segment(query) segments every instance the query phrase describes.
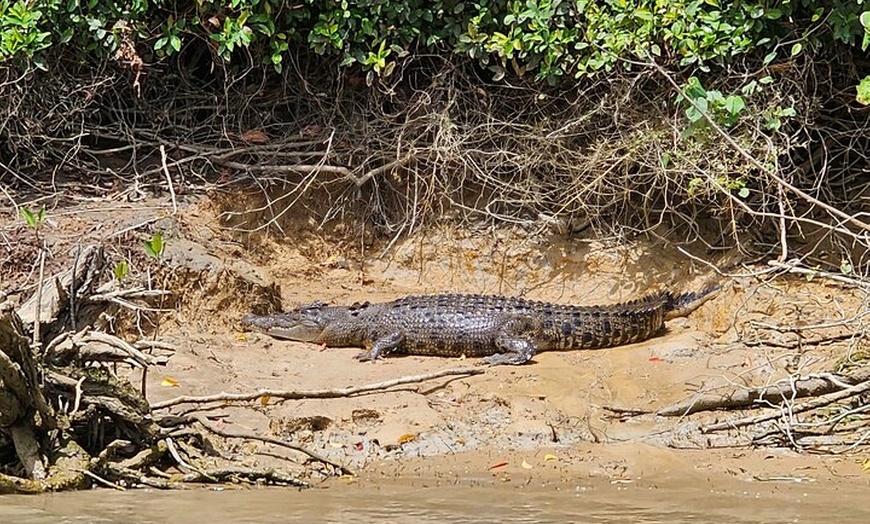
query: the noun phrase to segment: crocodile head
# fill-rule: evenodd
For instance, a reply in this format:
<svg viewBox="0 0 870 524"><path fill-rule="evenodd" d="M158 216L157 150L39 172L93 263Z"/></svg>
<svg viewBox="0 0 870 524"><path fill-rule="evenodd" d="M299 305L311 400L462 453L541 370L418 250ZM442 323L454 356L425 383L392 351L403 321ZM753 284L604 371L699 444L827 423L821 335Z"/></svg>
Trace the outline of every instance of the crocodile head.
<svg viewBox="0 0 870 524"><path fill-rule="evenodd" d="M289 312L262 316L251 314L246 315L242 320L242 324L246 327L277 338L306 342L320 342L324 331L332 319L327 307L324 303L319 302L299 307Z"/></svg>

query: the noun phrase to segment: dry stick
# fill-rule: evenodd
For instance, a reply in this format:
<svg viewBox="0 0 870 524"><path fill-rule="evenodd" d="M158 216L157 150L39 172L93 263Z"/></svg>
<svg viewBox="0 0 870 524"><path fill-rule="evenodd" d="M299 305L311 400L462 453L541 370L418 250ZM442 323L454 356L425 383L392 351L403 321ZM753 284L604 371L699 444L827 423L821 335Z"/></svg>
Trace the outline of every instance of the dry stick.
<svg viewBox="0 0 870 524"><path fill-rule="evenodd" d="M677 83L658 63L652 61L640 64L654 67L677 92L684 96L685 100L691 104L693 108L700 112L711 127L736 151L754 166L772 178L779 184L808 202L818 206L832 214L865 230L870 232L870 225L858 219L856 215L850 215L813 197L790 183L768 168L752 156L742 147L714 121L707 111L702 110L691 97L685 96L685 92Z"/></svg>
<svg viewBox="0 0 870 524"><path fill-rule="evenodd" d="M40 251L40 265L39 280L37 286L37 293L35 307L35 319L33 327L33 336L32 343L35 348L40 342L40 323L41 305L43 286L44 272L45 250L41 248Z"/></svg>
<svg viewBox="0 0 870 524"><path fill-rule="evenodd" d="M355 472L345 466L321 456L309 450L282 440L253 434L244 432L232 432L220 429L210 424L204 415L197 414L192 417L208 431L224 438L236 438L254 440L277 445L289 449L302 453L315 460L333 467L344 474L355 476Z"/></svg>
<svg viewBox="0 0 870 524"><path fill-rule="evenodd" d="M396 159L386 164L370 170L359 177L352 174L349 176L359 188L362 186L369 180L374 177L388 172L397 168L402 167L415 158L415 151L412 150L402 157Z"/></svg>
<svg viewBox="0 0 870 524"><path fill-rule="evenodd" d="M478 368L452 368L426 374L402 377L372 384L334 389L308 390L283 390L261 389L252 393L222 393L204 396L180 396L174 399L155 403L151 405L152 410L161 409L185 403L203 403L223 401L252 401L265 397L292 400L318 398L340 398L390 388L395 386L426 381L447 376L468 376L482 374L486 370Z"/></svg>
<svg viewBox="0 0 870 524"><path fill-rule="evenodd" d="M793 273L811 276L812 277L821 277L862 288L865 289L870 289L870 282L863 282L857 279L847 277L843 275L825 271L802 268L790 263L784 263L772 260L768 262L769 266L784 270L788 273Z"/></svg>
<svg viewBox="0 0 870 524"><path fill-rule="evenodd" d="M191 471L193 471L207 478L213 482L217 482L217 480L205 473L200 469L190 464L181 457L176 448L173 439L170 437L166 437L164 441L170 454L180 466Z"/></svg>
<svg viewBox="0 0 870 524"><path fill-rule="evenodd" d="M126 488L103 478L90 471L85 469L76 468L72 470L83 474L104 485L110 487L119 491L126 491Z"/></svg>
<svg viewBox="0 0 870 524"><path fill-rule="evenodd" d="M807 411L828 405L832 403L870 391L870 380L868 380L848 389L825 395L820 396L807 402L792 407L789 411L790 414L795 414ZM728 429L734 429L774 419L783 415L781 411L754 416L707 425L701 426L700 431L704 433Z"/></svg>
<svg viewBox="0 0 870 524"><path fill-rule="evenodd" d="M232 477L242 477L249 482L255 481L258 479L262 479L268 482L285 484L297 487L310 487L310 484L300 479L271 470L258 470L247 468L239 468L231 467L208 470L205 472L210 478L214 478L221 482L225 482ZM193 482L197 483L202 482L202 477L195 473L189 473L182 477L182 482Z"/></svg>
<svg viewBox="0 0 870 524"><path fill-rule="evenodd" d="M155 365L159 363L155 357L144 353L130 344L123 340L107 333L96 331L91 331L81 338L83 342L98 342L123 351L133 359L144 367L151 365Z"/></svg>
<svg viewBox="0 0 870 524"><path fill-rule="evenodd" d="M163 171L166 177L171 197L173 208L173 215L177 214L178 209L174 187L168 168L167 163L167 157L164 145L160 145L159 149L161 154L162 166Z"/></svg>

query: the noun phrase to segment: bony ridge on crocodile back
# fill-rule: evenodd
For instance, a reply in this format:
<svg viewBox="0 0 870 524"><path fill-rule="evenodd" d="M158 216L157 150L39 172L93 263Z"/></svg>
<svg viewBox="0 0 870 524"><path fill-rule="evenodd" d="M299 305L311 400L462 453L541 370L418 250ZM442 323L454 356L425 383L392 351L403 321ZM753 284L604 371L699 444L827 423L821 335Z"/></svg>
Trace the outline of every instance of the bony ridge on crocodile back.
<svg viewBox="0 0 870 524"><path fill-rule="evenodd" d="M359 303L349 306L332 306L319 302L298 307L290 312L262 316L250 314L241 321L248 328L279 338L323 344L335 347L366 347L366 351L357 356L358 360L373 360L391 353L453 357L484 357L483 362L489 364L524 364L540 351L603 348L638 342L651 338L663 329L665 320L688 314L716 291L717 285L696 293L673 294L669 292L659 292L634 301L604 306L573 306L492 295L450 294L410 296L386 303Z"/></svg>

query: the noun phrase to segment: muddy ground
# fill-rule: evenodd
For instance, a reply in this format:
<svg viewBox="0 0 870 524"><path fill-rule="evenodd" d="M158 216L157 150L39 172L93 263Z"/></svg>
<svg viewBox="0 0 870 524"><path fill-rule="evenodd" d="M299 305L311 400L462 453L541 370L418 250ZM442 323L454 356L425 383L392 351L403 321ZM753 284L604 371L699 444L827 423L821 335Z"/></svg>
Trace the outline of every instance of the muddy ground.
<svg viewBox="0 0 870 524"><path fill-rule="evenodd" d="M721 279L724 290L689 316L669 322L667 332L647 342L606 350L542 353L527 366L486 368L482 375L430 381L387 392L337 399L222 404L211 410L222 427L288 440L350 467L369 478L413 475L448 482L455 478L550 483L587 476L619 482L724 477L753 481L870 483L861 454L833 454L823 447L719 447L715 436L675 430L682 419L655 416L654 411L716 388L761 386L793 375L827 371L868 351L867 339L843 321L861 315L867 299L861 291L822 279L754 277L766 267L734 267L737 254L715 255L697 246L685 246L692 255L729 267L737 276ZM264 312L317 300L339 303L388 300L410 293L498 293L566 303L601 304L637 298L654 289L697 290L716 275L709 267L658 241L638 238L598 239L561 237L538 227L493 228L484 224L444 225L404 239L377 238L355 224L338 222L325 228L302 216L283 217L282 227L257 230L225 212L232 207L226 197L182 200L176 213L166 201L68 201L50 210L37 238L11 209L0 217L0 293L25 295L35 280L35 245L44 238L51 252L46 271L66 266L77 245L104 244L112 262L130 261L130 279L146 279L177 294L159 318L142 316L119 321L121 331L155 333L177 348L166 366L150 370L144 382L152 404L182 395L347 387L475 364L471 360L408 356L367 363L356 362L354 349L325 348L242 332L238 320L248 311ZM232 440L216 444L243 465L271 466L299 456L270 444ZM166 232L167 248L160 261L148 261L140 244L156 230ZM800 336L781 327L823 325ZM722 412L692 415L698 423L720 419Z"/></svg>

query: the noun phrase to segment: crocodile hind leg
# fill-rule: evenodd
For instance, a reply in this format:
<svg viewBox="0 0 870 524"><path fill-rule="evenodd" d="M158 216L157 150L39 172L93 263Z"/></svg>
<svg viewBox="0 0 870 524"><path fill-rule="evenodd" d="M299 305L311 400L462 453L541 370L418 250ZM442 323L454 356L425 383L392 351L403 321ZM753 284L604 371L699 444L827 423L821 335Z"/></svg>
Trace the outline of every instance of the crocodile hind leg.
<svg viewBox="0 0 870 524"><path fill-rule="evenodd" d="M373 361L397 349L404 339L404 335L400 332L394 332L376 339L369 350L359 353L356 357L357 360L364 361Z"/></svg>
<svg viewBox="0 0 870 524"><path fill-rule="evenodd" d="M517 320L509 323L504 326L495 341L496 345L502 352L483 358L480 362L490 365L519 365L527 363L537 353L537 348L535 344L527 335L530 327L526 321L522 320Z"/></svg>

